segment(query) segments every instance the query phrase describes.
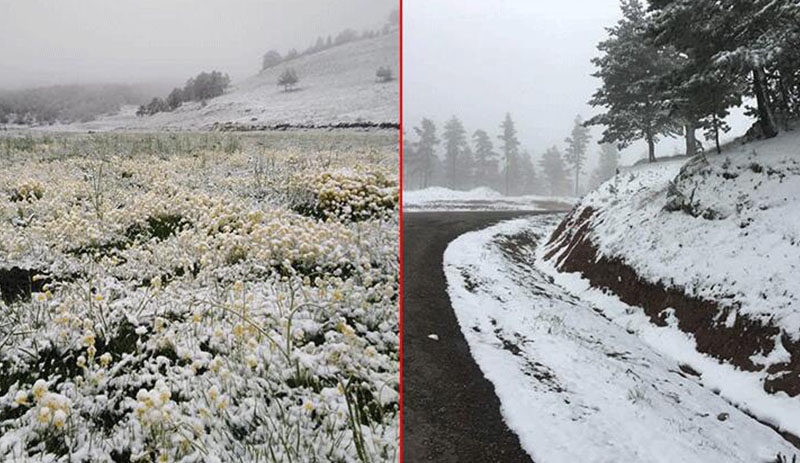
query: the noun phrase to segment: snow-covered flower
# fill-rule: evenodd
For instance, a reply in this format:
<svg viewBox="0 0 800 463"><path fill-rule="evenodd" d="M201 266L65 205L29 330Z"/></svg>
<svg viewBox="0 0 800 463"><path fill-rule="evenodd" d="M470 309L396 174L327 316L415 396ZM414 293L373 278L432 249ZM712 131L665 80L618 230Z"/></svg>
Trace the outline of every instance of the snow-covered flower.
<svg viewBox="0 0 800 463"><path fill-rule="evenodd" d="M112 355L107 352L105 353L99 357L99 362L102 367L106 367L110 364L112 360Z"/></svg>
<svg viewBox="0 0 800 463"><path fill-rule="evenodd" d="M48 385L45 380L39 379L34 384L32 388L32 393L36 401L41 400L48 391Z"/></svg>

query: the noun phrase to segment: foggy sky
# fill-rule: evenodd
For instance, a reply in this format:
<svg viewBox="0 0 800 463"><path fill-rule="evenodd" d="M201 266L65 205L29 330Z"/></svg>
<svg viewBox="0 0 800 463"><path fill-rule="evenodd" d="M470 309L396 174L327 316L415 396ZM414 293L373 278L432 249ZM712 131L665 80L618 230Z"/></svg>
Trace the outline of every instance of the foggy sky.
<svg viewBox="0 0 800 463"><path fill-rule="evenodd" d="M581 114L585 120L601 111L586 104L601 82L590 75L596 70L589 60L598 55L596 44L607 37L605 28L614 25L621 17L618 0L562 0L548 1L506 0L489 2L481 0L405 0L404 5L404 116L407 135L416 140L413 129L424 116L433 119L440 130L445 120L454 114L462 119L470 135L479 127L490 132L496 147L500 144L496 136L505 113L510 112L515 122L522 144L537 158L549 147L557 144L563 151L565 138L569 135L576 115ZM631 163L640 158L646 149L642 143L623 152L623 162ZM674 141L659 145L658 156L670 156L682 142ZM596 144L603 130L595 126L589 157L594 159L599 148Z"/></svg>
<svg viewBox="0 0 800 463"><path fill-rule="evenodd" d="M399 5L395 0L18 0L0 0L0 88L14 88L56 84L109 82L134 83L143 81L182 84L187 78L204 70L216 69L229 73L234 80L255 74L260 68L260 58L268 49L275 48L283 54L290 48L304 49L313 43L317 36L335 35L343 29L376 29L382 26L390 11Z"/></svg>

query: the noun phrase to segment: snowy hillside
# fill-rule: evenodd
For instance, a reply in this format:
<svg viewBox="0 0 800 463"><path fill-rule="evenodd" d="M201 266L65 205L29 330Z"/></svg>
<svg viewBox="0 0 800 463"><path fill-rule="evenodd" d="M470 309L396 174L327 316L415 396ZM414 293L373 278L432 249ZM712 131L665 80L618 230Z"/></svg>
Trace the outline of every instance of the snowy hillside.
<svg viewBox="0 0 800 463"><path fill-rule="evenodd" d="M379 84L376 79L376 70L380 67L390 67L398 75L398 34L394 32L380 37L353 42L283 63L233 85L224 95L208 101L205 107L196 102L186 103L174 111L143 117L136 117L134 107L126 107L119 114L88 123L78 124L68 127L81 130L147 129L209 129L216 123L233 123L245 125L324 125L355 122L396 123L398 119L399 84L397 80ZM286 92L277 84L278 77L288 68L295 69L300 80L295 91Z"/></svg>
<svg viewBox="0 0 800 463"><path fill-rule="evenodd" d="M611 180L581 202L554 235L548 256L562 270L582 273L595 287L608 288L632 305L643 307L655 324L675 326L693 335L697 350L759 375L764 391L800 395L800 284L797 275L800 264L800 133L794 131L771 140L731 147L723 154L638 167Z"/></svg>

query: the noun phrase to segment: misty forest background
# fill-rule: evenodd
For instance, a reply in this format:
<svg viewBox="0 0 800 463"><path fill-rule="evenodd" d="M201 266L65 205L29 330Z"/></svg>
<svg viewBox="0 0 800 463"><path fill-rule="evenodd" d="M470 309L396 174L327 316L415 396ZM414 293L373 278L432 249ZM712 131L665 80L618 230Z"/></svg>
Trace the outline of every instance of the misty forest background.
<svg viewBox="0 0 800 463"><path fill-rule="evenodd" d="M789 0L651 0L648 7L639 0L621 0L622 20L607 29L608 38L597 45L600 55L593 60L600 85L588 104L603 111L585 121L577 116L571 134L567 134L563 144L535 153L522 147L512 117L508 114L497 129L468 132L455 115L441 126L426 117L405 136L405 189L410 190L439 186L461 191L485 186L507 195L582 195L612 177L618 169L620 151L641 140L647 145L646 161L657 162L656 146L660 139L682 137L685 141L685 155L692 156L712 151L721 152L721 135L731 130L726 121L731 109L745 106L745 115L755 121L742 139L746 141L776 137L780 131L793 130L800 115L800 2ZM589 127L602 126L602 136L592 141Z"/></svg>
<svg viewBox="0 0 800 463"><path fill-rule="evenodd" d="M590 153L590 132L579 115L576 119L572 132L565 140L563 147L555 146L548 149L540 156L535 156L521 146L516 126L511 115L507 114L495 134L482 129L468 133L460 119L454 116L444 123L441 133L434 121L424 118L418 127L412 128L415 138L411 139L408 135L404 138L404 186L406 190L417 190L436 186L465 191L480 187L487 187L507 195L516 196L523 195L576 196L599 185L615 175L620 157L619 149L611 144L603 144L593 153L598 159L598 166L587 176L587 164Z"/></svg>

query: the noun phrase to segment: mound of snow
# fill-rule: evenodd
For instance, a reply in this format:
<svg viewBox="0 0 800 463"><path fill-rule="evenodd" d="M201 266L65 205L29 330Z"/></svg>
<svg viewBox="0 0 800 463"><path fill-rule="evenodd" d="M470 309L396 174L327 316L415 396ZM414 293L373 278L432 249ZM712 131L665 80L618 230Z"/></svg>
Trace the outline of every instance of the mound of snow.
<svg viewBox="0 0 800 463"><path fill-rule="evenodd" d="M424 189L403 192L403 205L406 210L451 210L455 211L470 210L565 210L570 208L575 200L571 198L547 197L530 195L526 196L505 196L489 187L480 187L467 191L459 191L441 187L432 187Z"/></svg>
<svg viewBox="0 0 800 463"><path fill-rule="evenodd" d="M408 191L404 193L404 204L418 204L442 201L475 201L488 200L502 198L500 193L488 187L479 187L469 191L458 191L440 187L431 187L421 190Z"/></svg>
<svg viewBox="0 0 800 463"><path fill-rule="evenodd" d="M361 40L295 59L268 69L235 85L226 94L208 101L203 105L197 102L186 103L174 111L143 117L135 117L135 108L125 108L118 114L87 123L77 124L69 127L80 130L151 129L209 129L216 123L233 123L245 125L322 125L359 122L396 123L399 118L399 85L397 80L383 83L376 80L376 69L389 66L397 73L399 58L399 39L397 31L377 38ZM300 78L296 90L286 92L277 84L279 76L288 68L294 69Z"/></svg>

